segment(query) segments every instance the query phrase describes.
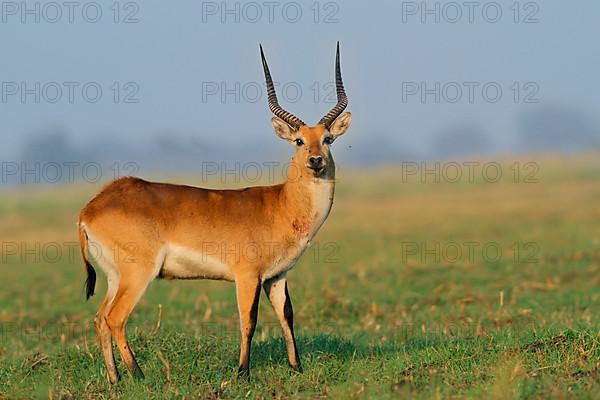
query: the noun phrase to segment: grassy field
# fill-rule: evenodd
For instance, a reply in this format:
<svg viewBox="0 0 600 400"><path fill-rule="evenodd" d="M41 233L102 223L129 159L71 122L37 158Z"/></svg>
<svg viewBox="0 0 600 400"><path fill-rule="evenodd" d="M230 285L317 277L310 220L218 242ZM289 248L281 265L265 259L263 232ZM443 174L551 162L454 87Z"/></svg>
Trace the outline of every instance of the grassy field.
<svg viewBox="0 0 600 400"><path fill-rule="evenodd" d="M333 211L314 244L289 276L304 374L289 372L279 326L266 298L262 295L252 357L252 381L237 381L238 331L234 284L208 281L155 281L131 317L128 334L147 379L133 382L116 356L123 378L116 386L109 386L91 322L107 286L100 271L96 297L84 302L84 270L75 246L77 213L101 184L55 185L0 191L0 235L3 248L0 275L0 398L275 398L405 398L597 398L600 387L600 154L581 154L568 157L537 156L533 165L528 158L499 161L503 177L495 182L493 170L483 175L480 169L454 183L450 166L440 178L408 174L406 166L341 172Z"/></svg>

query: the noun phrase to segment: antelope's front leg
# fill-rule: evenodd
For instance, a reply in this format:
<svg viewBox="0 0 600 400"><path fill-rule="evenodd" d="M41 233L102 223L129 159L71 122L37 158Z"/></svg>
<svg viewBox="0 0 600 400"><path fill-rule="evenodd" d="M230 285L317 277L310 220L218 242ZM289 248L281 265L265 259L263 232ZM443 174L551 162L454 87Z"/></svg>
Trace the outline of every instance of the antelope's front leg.
<svg viewBox="0 0 600 400"><path fill-rule="evenodd" d="M293 310L290 296L288 291L287 284L286 274L268 280L263 283L264 289L276 313L282 328L287 350L289 366L297 372L302 372L301 364L295 340L293 324Z"/></svg>
<svg viewBox="0 0 600 400"><path fill-rule="evenodd" d="M249 378L249 365L251 344L257 321L258 309L260 290L260 281L257 277L247 278L237 277L236 282L237 299L240 321L241 343L238 376L244 378Z"/></svg>

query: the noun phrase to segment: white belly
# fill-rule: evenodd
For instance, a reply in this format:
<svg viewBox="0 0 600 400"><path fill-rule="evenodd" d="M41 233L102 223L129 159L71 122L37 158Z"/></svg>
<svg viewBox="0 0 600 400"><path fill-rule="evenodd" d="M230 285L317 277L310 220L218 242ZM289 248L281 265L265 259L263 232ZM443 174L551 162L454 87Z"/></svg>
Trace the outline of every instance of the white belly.
<svg viewBox="0 0 600 400"><path fill-rule="evenodd" d="M161 273L161 277L168 279L212 279L234 281L234 275L229 265L227 264L217 256L212 256L196 250L177 245L169 244L167 246L165 258Z"/></svg>

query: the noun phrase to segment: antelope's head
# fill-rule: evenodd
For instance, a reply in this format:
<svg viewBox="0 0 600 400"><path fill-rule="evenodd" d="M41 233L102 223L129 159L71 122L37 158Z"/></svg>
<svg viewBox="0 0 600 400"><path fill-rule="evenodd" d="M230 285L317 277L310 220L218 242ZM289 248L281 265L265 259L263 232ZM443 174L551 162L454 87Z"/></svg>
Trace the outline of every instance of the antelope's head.
<svg viewBox="0 0 600 400"><path fill-rule="evenodd" d="M342 113L349 103L343 85L340 66L339 41L337 46L335 70L337 103L315 126L308 126L301 120L281 107L278 103L274 86L266 60L261 45L260 47L262 62L266 81L268 97L268 106L276 117L272 117L272 125L275 132L281 138L290 142L295 148L295 153L291 162L297 167L301 169L302 175L306 173L316 178L333 179L335 172L335 165L330 150L331 144L349 128L352 118L349 112Z"/></svg>

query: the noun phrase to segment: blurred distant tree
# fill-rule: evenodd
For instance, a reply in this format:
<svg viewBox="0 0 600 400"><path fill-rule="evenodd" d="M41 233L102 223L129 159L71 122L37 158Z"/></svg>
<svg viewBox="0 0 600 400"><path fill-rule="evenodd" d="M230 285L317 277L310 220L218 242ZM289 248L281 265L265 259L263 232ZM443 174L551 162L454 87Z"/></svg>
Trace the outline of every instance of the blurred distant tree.
<svg viewBox="0 0 600 400"><path fill-rule="evenodd" d="M42 164L47 163L56 163L60 164L66 162L80 161L81 155L73 146L65 130L61 128L49 128L40 132L29 139L23 144L21 160L29 163L38 162Z"/></svg>
<svg viewBox="0 0 600 400"><path fill-rule="evenodd" d="M432 147L434 155L438 158L445 158L460 157L483 154L490 151L493 147L490 139L480 127L467 123L463 123L448 127L437 134L434 139Z"/></svg>
<svg viewBox="0 0 600 400"><path fill-rule="evenodd" d="M557 106L545 107L529 111L521 115L518 121L518 143L520 150L529 151L569 151L593 148L600 146L600 129L586 114L579 110Z"/></svg>

